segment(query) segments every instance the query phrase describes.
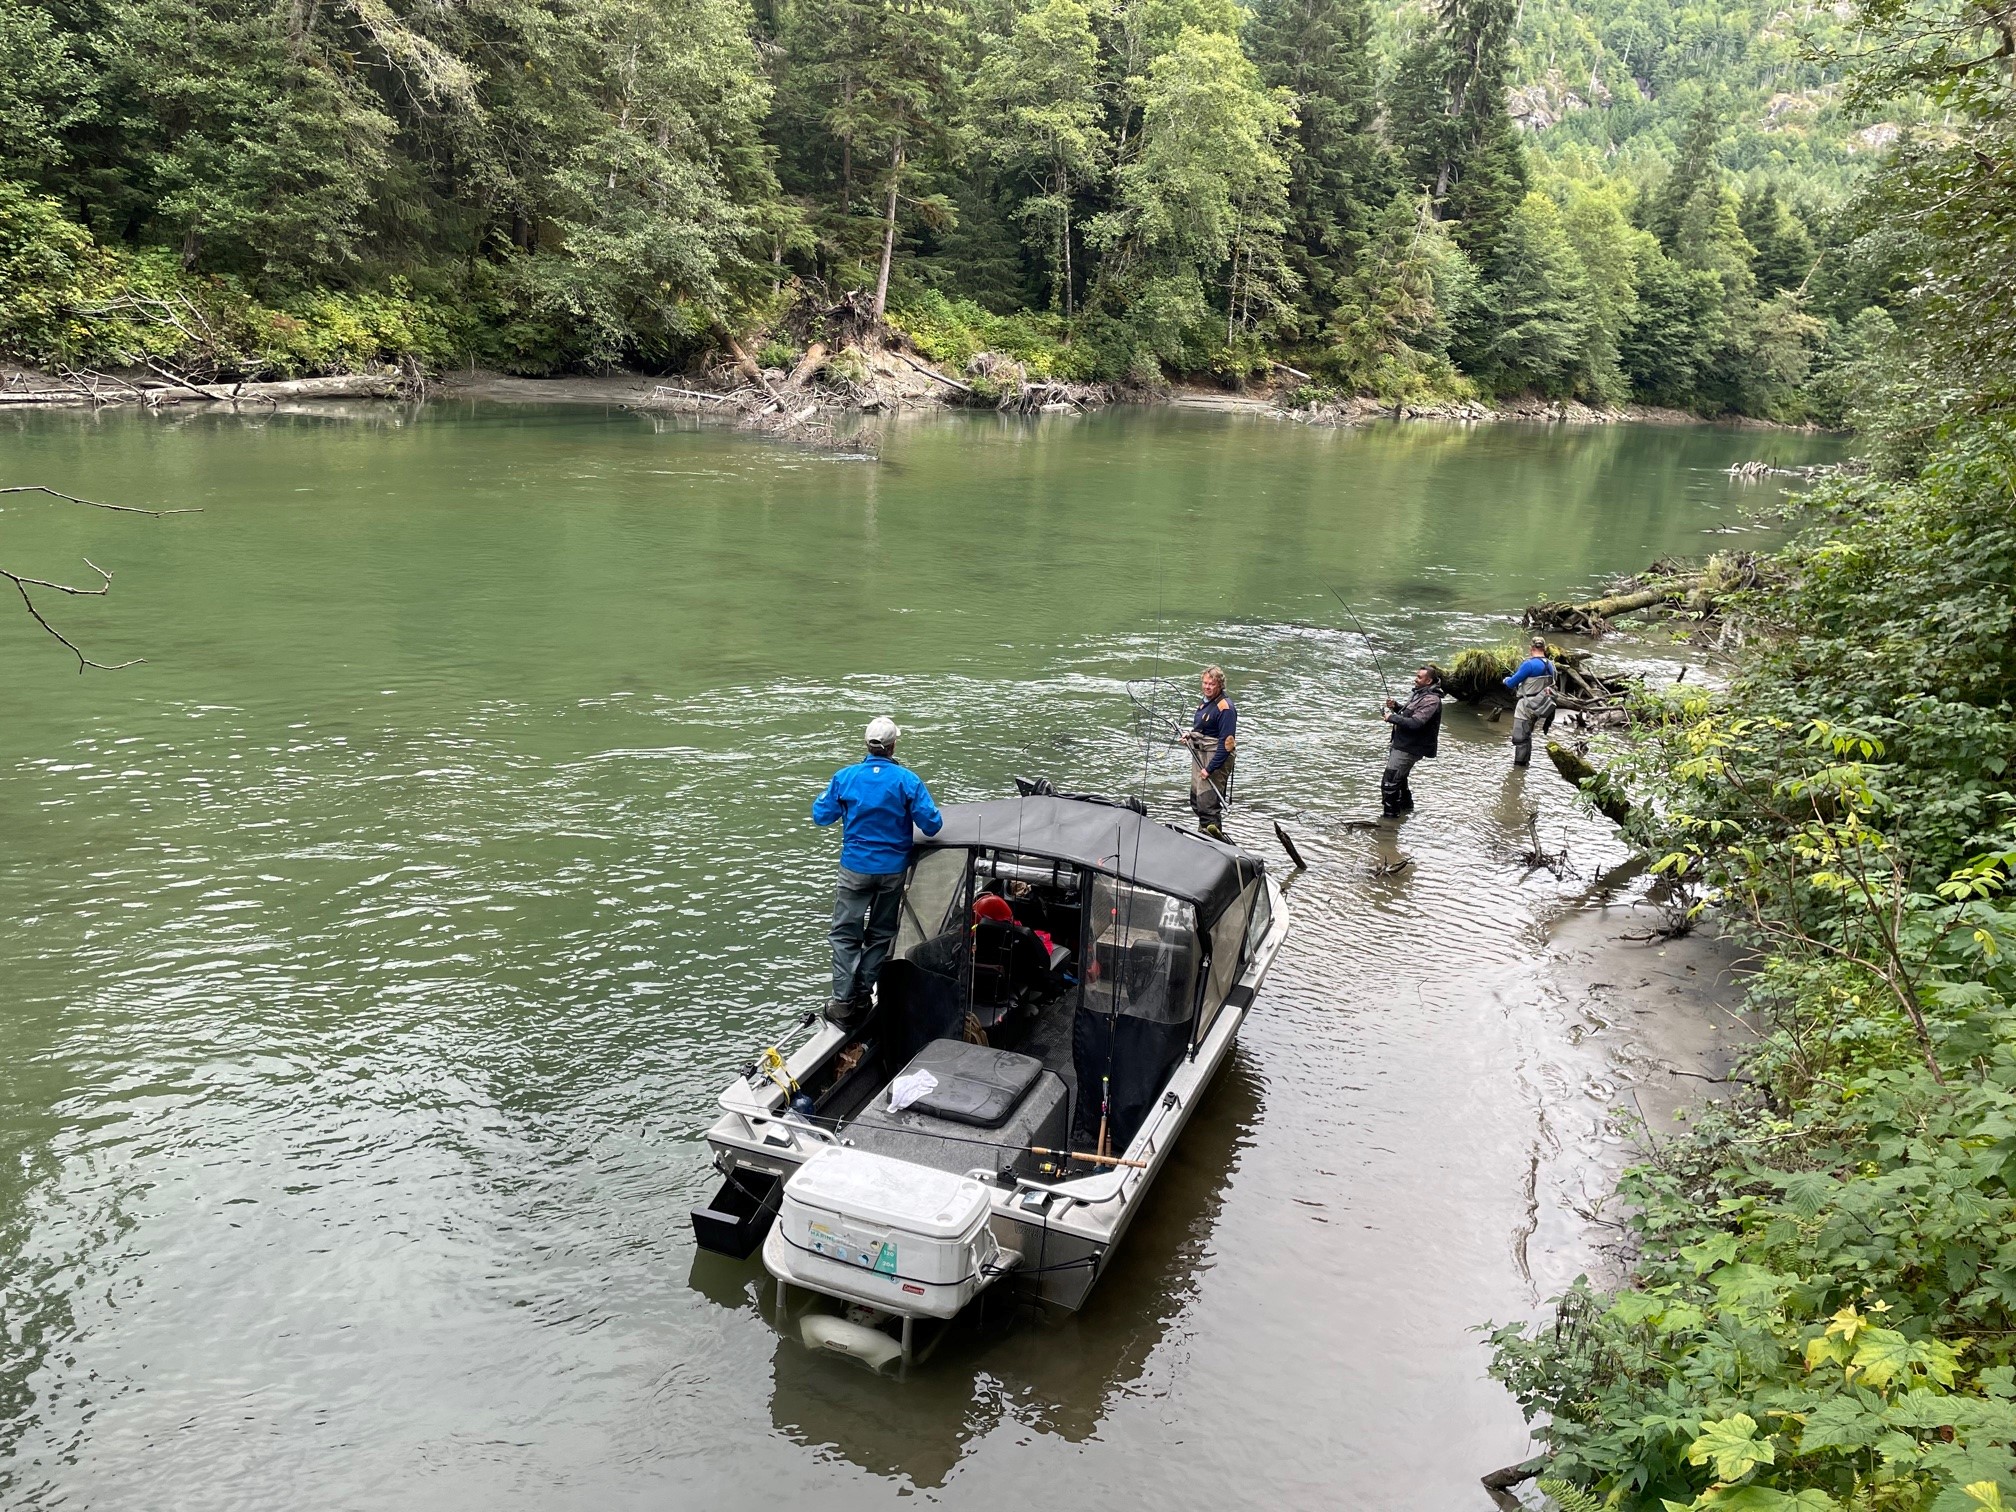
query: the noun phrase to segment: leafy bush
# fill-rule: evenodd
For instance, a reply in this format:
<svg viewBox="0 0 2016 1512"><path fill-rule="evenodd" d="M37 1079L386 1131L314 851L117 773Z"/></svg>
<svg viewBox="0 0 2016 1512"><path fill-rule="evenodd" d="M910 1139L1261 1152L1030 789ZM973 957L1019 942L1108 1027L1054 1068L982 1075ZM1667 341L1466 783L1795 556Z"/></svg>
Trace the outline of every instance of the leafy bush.
<svg viewBox="0 0 2016 1512"><path fill-rule="evenodd" d="M67 218L56 200L35 194L18 184L0 178L0 350L32 358L63 357L80 346L84 330L80 311L103 293L110 280L106 259L85 229Z"/></svg>
<svg viewBox="0 0 2016 1512"><path fill-rule="evenodd" d="M1771 1030L1745 1061L1753 1097L1706 1113L1686 1138L1665 1142L1621 1184L1641 1249L1631 1289L1606 1302L1580 1286L1560 1301L1553 1329L1497 1331L1495 1369L1532 1416L1546 1415L1551 1474L1622 1507L1964 1512L2016 1502L2016 965L2016 804L2008 784L2016 742L2016 421L1977 418L1956 426L1919 480L1836 484L1813 503L1812 530L1780 560L1791 584L1748 606L1761 636L1725 697L1667 705L1615 767L1640 797L1630 825L1661 871L1703 878L1766 958L1749 995Z"/></svg>
<svg viewBox="0 0 2016 1512"><path fill-rule="evenodd" d="M1027 311L1005 316L992 313L970 300L950 298L934 289L913 296L890 315L890 323L929 359L959 367L984 350L1006 354L1022 364L1032 378L1086 381L1115 378L1119 374L1104 370L1090 345L1074 342L1069 324L1057 315Z"/></svg>

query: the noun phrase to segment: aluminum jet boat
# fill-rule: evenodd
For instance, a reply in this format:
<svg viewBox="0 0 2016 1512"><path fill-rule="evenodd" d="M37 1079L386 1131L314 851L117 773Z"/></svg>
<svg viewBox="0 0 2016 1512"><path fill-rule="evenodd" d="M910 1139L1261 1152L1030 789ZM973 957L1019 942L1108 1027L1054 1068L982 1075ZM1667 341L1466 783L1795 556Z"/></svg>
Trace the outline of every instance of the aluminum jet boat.
<svg viewBox="0 0 2016 1512"><path fill-rule="evenodd" d="M996 1286L1067 1309L1080 1308L1133 1220L1211 1079L1224 1064L1290 924L1280 886L1255 855L1152 819L1137 802L1057 794L1045 784L1017 784L1034 789L1012 799L946 806L940 834L917 842L906 873L897 934L869 1011L848 1027L824 1022L792 1052L771 1052L723 1091L708 1139L723 1186L692 1218L702 1246L745 1258L757 1248L777 1284L781 1318L794 1289L841 1304L841 1313L811 1307L800 1328L807 1342L882 1365L914 1356L919 1322L950 1319Z"/></svg>

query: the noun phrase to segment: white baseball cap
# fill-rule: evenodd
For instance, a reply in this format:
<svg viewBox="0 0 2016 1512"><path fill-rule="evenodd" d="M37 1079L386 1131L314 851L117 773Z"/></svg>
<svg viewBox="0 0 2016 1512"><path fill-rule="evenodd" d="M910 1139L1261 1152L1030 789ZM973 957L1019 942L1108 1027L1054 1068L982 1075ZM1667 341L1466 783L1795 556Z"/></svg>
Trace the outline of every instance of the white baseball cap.
<svg viewBox="0 0 2016 1512"><path fill-rule="evenodd" d="M894 746L902 733L893 719L886 716L879 716L870 722L866 730L865 739L868 747L885 752Z"/></svg>

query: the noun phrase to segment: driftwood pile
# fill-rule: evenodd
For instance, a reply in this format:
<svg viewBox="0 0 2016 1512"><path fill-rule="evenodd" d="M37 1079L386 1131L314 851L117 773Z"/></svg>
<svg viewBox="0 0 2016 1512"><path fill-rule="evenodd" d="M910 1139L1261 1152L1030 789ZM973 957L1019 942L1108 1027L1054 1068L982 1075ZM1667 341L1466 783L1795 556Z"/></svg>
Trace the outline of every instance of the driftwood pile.
<svg viewBox="0 0 2016 1512"><path fill-rule="evenodd" d="M734 358L707 375L708 388L658 384L643 407L679 410L695 414L738 415L744 428L762 429L795 441L860 449L867 445L858 434L839 440L829 422L819 418L822 410L847 409L871 413L917 403L929 392L952 404L1021 413L1076 412L1112 403L1115 391L1107 385L1030 378L1023 364L1002 354L983 351L968 361L961 377L952 376L893 342L849 345L834 353L822 342L812 343L788 373L780 368L762 369L730 338L723 342Z"/></svg>
<svg viewBox="0 0 2016 1512"><path fill-rule="evenodd" d="M813 383L828 359L825 345L814 342L788 373L780 368L763 369L731 335L723 342L733 361L708 376L718 387L707 390L660 384L640 407L679 410L691 413L736 414L739 428L757 430L816 447L873 454L873 438L858 436L841 437L829 420L821 417L823 390Z"/></svg>
<svg viewBox="0 0 2016 1512"><path fill-rule="evenodd" d="M1785 467L1758 460L1735 464L1724 471L1728 477L1741 482L1758 482L1770 477L1790 477L1811 480L1839 471L1839 464L1821 464Z"/></svg>

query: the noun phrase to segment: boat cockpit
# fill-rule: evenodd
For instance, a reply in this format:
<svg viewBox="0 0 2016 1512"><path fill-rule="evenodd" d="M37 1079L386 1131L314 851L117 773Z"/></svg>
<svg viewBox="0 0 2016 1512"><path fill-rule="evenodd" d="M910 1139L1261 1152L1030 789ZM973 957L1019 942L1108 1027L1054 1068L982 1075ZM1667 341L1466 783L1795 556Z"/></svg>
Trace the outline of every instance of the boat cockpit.
<svg viewBox="0 0 2016 1512"><path fill-rule="evenodd" d="M804 1088L817 1121L846 1144L951 1173L1039 1179L1071 1175L1072 1151L1109 1160L1126 1151L1178 1064L1202 1043L1271 922L1261 863L1241 851L1152 821L1132 806L1052 796L953 806L944 831L913 854L900 903L898 932L879 979L876 1005L823 1075Z"/></svg>

